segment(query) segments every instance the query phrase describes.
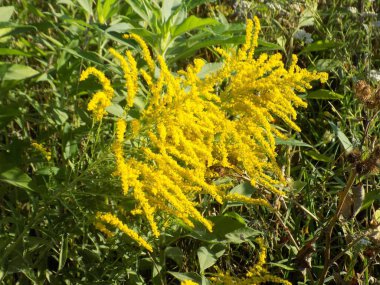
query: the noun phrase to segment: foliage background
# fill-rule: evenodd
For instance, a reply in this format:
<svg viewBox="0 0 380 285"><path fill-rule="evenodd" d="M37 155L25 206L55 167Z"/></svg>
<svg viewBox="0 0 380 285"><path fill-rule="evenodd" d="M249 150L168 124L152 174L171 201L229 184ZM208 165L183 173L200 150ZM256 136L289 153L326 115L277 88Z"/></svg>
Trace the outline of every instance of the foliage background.
<svg viewBox="0 0 380 285"><path fill-rule="evenodd" d="M368 157L378 141L379 126L377 117L373 120L367 138L365 132L368 121L376 112L365 108L354 94L353 87L358 80L364 79L376 87L379 77L379 4L375 1L235 1L166 1L162 8L153 1L92 1L88 0L38 1L5 1L0 1L0 127L0 253L0 280L5 284L91 284L95 282L107 284L177 284L178 280L191 279L203 284L219 269L241 278L257 258L257 248L252 240L259 235L264 236L268 249L268 265L271 272L299 284L307 284L318 279L324 264L325 239L319 239L312 243L313 249L302 252L325 228L327 222L336 212L339 194L346 184L351 166L346 154L357 148ZM123 207L133 209L133 202L122 197L114 180L104 179L113 172L108 146L113 132L113 128L102 126L102 138L85 108L90 94L99 87L93 79L79 84L79 73L90 65L105 71L122 90L121 70L109 59L108 48L115 45L121 50L134 47L121 38L123 33L134 32L143 37L153 50L163 54L173 70L183 68L195 55L213 61L217 56L211 46L235 46L244 42L245 17L259 16L263 27L257 53L280 51L288 63L292 53L298 54L302 67L330 72L328 88L299 95L307 100L309 107L299 112L298 123L303 131L299 133L290 133L287 141L278 140L278 160L289 180L286 198L271 198L278 211L273 213L263 208L241 205L237 209L226 205L219 209L207 200L203 201L205 216L212 216L216 230L211 236L200 227L192 230L180 226L168 228L155 246L160 249L153 254L146 254L121 235L107 240L94 226L94 211L106 206L108 197L119 198ZM367 284L379 280L377 222L379 193L378 176L372 174L359 177L355 184L363 182L363 196L359 201L359 211L356 216L339 220L333 232L331 243L332 256L338 258L329 271L325 282L335 283L348 282ZM31 145L34 140L41 143L51 151L52 158L50 162ZM233 189L241 193L251 193L256 191L245 182ZM177 29L185 20L193 29ZM208 19L191 22L191 16ZM302 270L310 266L308 274ZM110 110L117 114L120 110Z"/></svg>

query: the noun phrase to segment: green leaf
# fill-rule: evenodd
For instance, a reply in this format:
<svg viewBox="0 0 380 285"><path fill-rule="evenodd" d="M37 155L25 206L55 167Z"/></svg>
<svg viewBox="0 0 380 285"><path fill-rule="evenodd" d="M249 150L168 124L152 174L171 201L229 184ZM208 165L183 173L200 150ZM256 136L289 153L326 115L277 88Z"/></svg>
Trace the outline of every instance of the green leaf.
<svg viewBox="0 0 380 285"><path fill-rule="evenodd" d="M225 247L221 244L216 244L208 247L204 247L204 246L200 247L197 252L198 259L201 273L202 273L208 268L212 266L216 263L217 259L223 255L225 251Z"/></svg>
<svg viewBox="0 0 380 285"><path fill-rule="evenodd" d="M246 225L246 223L243 217L236 212L232 211L231 212L227 212L223 214L224 216L233 218L235 219L242 224Z"/></svg>
<svg viewBox="0 0 380 285"><path fill-rule="evenodd" d="M246 182L244 182L234 187L230 192L231 194L234 193L246 196L251 196L255 191L255 190L251 184L252 183Z"/></svg>
<svg viewBox="0 0 380 285"><path fill-rule="evenodd" d="M106 109L107 112L113 115L118 117L122 117L124 113L124 109L119 105L117 104L113 104L109 106Z"/></svg>
<svg viewBox="0 0 380 285"><path fill-rule="evenodd" d="M127 23L118 23L113 25L112 25L108 28L105 31L109 33L112 32L121 33L125 33L129 31L129 30L134 28L131 24Z"/></svg>
<svg viewBox="0 0 380 285"><path fill-rule="evenodd" d="M38 74L39 72L28 66L19 64L1 63L0 64L0 80L4 81L9 80L21 80L29 78L34 76Z"/></svg>
<svg viewBox="0 0 380 285"><path fill-rule="evenodd" d="M58 125L62 125L68 120L69 116L66 110L57 108L54 108L51 113L52 114L52 118L54 122L54 124Z"/></svg>
<svg viewBox="0 0 380 285"><path fill-rule="evenodd" d="M0 7L0 22L7 22L9 21L11 17L14 12L14 6L2 6L4 7Z"/></svg>
<svg viewBox="0 0 380 285"><path fill-rule="evenodd" d="M208 25L217 25L220 23L216 20L211 18L199 18L193 15L188 18L181 24L176 27L172 33L172 37L176 37L185 33L192 30Z"/></svg>
<svg viewBox="0 0 380 285"><path fill-rule="evenodd" d="M59 260L58 271L62 269L64 266L66 262L68 255L68 237L65 235L62 236L60 252L59 256Z"/></svg>
<svg viewBox="0 0 380 285"><path fill-rule="evenodd" d="M245 226L245 223L242 223L234 218L226 216L216 216L207 218L214 224L213 231L211 233L206 230L203 225L197 224L196 228L189 228L189 234L187 235L196 239L208 242L222 242L226 243L230 242L235 243L242 243L248 238L252 236L256 236L260 234L260 232Z"/></svg>
<svg viewBox="0 0 380 285"><path fill-rule="evenodd" d="M199 284L210 284L208 283L203 283L203 278L198 274L194 272L183 273L179 272L168 271L168 273L175 277L177 279L181 281L183 281L190 280Z"/></svg>
<svg viewBox="0 0 380 285"><path fill-rule="evenodd" d="M178 247L168 247L166 248L165 249L165 254L166 258L169 258L175 261L178 266L181 267L183 263L183 260L184 256L182 250Z"/></svg>
<svg viewBox="0 0 380 285"><path fill-rule="evenodd" d="M319 90L308 92L306 99L315 99L328 100L341 99L345 96L342 95L329 90L323 89L319 89Z"/></svg>
<svg viewBox="0 0 380 285"><path fill-rule="evenodd" d="M163 22L167 22L170 17L174 15L173 14L181 5L182 0L163 0L162 2L162 6L161 11Z"/></svg>
<svg viewBox="0 0 380 285"><path fill-rule="evenodd" d="M20 169L17 167L11 167L13 168L2 170L4 169L1 169L0 176L0 181L10 184L14 186L28 190L32 190L33 192L32 186L31 184L32 180L29 176Z"/></svg>
<svg viewBox="0 0 380 285"><path fill-rule="evenodd" d="M281 263L280 263L268 262L270 263L266 263L272 266L274 266L290 271L295 271L296 269L294 268Z"/></svg>
<svg viewBox="0 0 380 285"><path fill-rule="evenodd" d="M334 41L324 40L320 40L306 46L304 49L303 48L299 54L300 55L306 53L318 51L333 49L337 48L342 46L342 43Z"/></svg>
<svg viewBox="0 0 380 285"><path fill-rule="evenodd" d="M13 55L24 56L28 56L28 57L32 55L19 50L6 48L0 48L0 55Z"/></svg>
<svg viewBox="0 0 380 285"><path fill-rule="evenodd" d="M280 145L297 146L312 147L312 146L308 144L301 141L295 139L291 139L285 140L279 138L275 138L275 141L276 145Z"/></svg>
<svg viewBox="0 0 380 285"><path fill-rule="evenodd" d="M206 76L218 71L223 65L223 63L216 62L218 63L207 63L202 67L201 71L197 74L198 78L203 79L206 77Z"/></svg>
<svg viewBox="0 0 380 285"><path fill-rule="evenodd" d="M315 63L314 65L316 70L320 72L326 71L324 72L329 72L334 69L338 67L342 66L342 62L338 60L334 59L318 59Z"/></svg>
<svg viewBox="0 0 380 285"><path fill-rule="evenodd" d="M353 145L352 144L345 134L341 131L339 127L338 127L333 123L330 120L329 122L330 126L331 126L335 133L342 145L345 150L345 151L349 151L353 149Z"/></svg>
<svg viewBox="0 0 380 285"><path fill-rule="evenodd" d="M380 200L380 191L376 190L372 191L369 191L369 192L365 194L365 197L363 203L361 207L361 211L362 210L366 209L372 205L374 201L379 200Z"/></svg>
<svg viewBox="0 0 380 285"><path fill-rule="evenodd" d="M92 6L92 0L77 0L77 1L82 8L86 11L88 15L92 16L93 15Z"/></svg>
<svg viewBox="0 0 380 285"><path fill-rule="evenodd" d="M327 162L332 162L333 160L333 158L319 153L317 151L311 150L309 151L304 151L304 153L313 159L318 161Z"/></svg>

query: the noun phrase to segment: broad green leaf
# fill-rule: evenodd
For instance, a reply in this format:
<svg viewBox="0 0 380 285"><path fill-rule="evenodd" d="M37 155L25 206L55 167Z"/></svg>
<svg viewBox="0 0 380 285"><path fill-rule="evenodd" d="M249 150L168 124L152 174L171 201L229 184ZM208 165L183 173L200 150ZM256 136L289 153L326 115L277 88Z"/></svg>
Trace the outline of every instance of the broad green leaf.
<svg viewBox="0 0 380 285"><path fill-rule="evenodd" d="M223 255L225 251L225 247L221 244L215 244L210 246L206 247L203 246L198 249L197 254L201 273L202 273L208 268L212 266L216 263L217 259Z"/></svg>
<svg viewBox="0 0 380 285"><path fill-rule="evenodd" d="M313 11L311 7L310 7L306 9L302 12L302 13L299 20L298 28L304 27L306 26L310 26L314 25L314 16L316 11Z"/></svg>
<svg viewBox="0 0 380 285"><path fill-rule="evenodd" d="M249 238L254 237L261 235L261 232L258 231L249 227L243 227L238 229L237 229L226 234L225 237L226 241L230 243L240 244L241 243L246 242Z"/></svg>
<svg viewBox="0 0 380 285"><path fill-rule="evenodd" d="M0 64L0 80L4 81L11 80L21 80L29 78L34 76L38 74L39 72L28 66L19 64L1 63Z"/></svg>
<svg viewBox="0 0 380 285"><path fill-rule="evenodd" d="M332 162L333 160L333 158L319 153L317 151L311 150L309 151L304 151L304 153L313 159L318 161L327 162Z"/></svg>
<svg viewBox="0 0 380 285"><path fill-rule="evenodd" d="M295 139L291 139L285 140L279 138L275 138L275 141L276 145L282 145L297 146L312 147L312 146L308 144L301 141Z"/></svg>
<svg viewBox="0 0 380 285"><path fill-rule="evenodd" d="M145 1L137 0L126 0L126 1L137 15L138 15L148 24L150 24L153 16L153 12L151 8L150 10L145 4L147 3L142 3Z"/></svg>
<svg viewBox="0 0 380 285"><path fill-rule="evenodd" d="M203 66L201 70L197 75L200 79L204 79L206 76L211 74L217 71L221 68L222 68L223 64L218 62L216 63L207 63Z"/></svg>
<svg viewBox="0 0 380 285"><path fill-rule="evenodd" d="M181 6L182 2L181 0L163 0L162 3L161 14L162 12L162 18L163 22L167 22L167 21L172 15L175 10L180 6Z"/></svg>
<svg viewBox="0 0 380 285"><path fill-rule="evenodd" d="M380 191L376 190L372 191L369 191L369 192L365 194L365 197L363 203L361 207L361 210L367 209L369 207L374 203L374 201L380 200Z"/></svg>
<svg viewBox="0 0 380 285"><path fill-rule="evenodd" d="M252 183L246 182L244 182L234 187L230 192L230 193L234 193L246 196L251 196L255 191L255 190L251 184Z"/></svg>
<svg viewBox="0 0 380 285"><path fill-rule="evenodd" d="M108 28L105 31L109 33L111 32L124 33L128 32L129 30L134 28L131 24L127 23L119 23L112 25Z"/></svg>
<svg viewBox="0 0 380 285"><path fill-rule="evenodd" d="M326 71L324 72L329 72L334 69L338 67L342 66L342 62L338 60L334 59L319 59L315 62L314 67L315 65L315 70L321 72Z"/></svg>
<svg viewBox="0 0 380 285"><path fill-rule="evenodd" d="M69 116L66 110L62 109L54 108L51 112L52 118L55 124L58 125L62 125L68 120Z"/></svg>
<svg viewBox="0 0 380 285"><path fill-rule="evenodd" d="M332 100L337 99L342 99L343 97L343 95L339 94L329 90L324 89L320 89L318 90L317 90L309 92L308 93L306 98L311 99Z"/></svg>
<svg viewBox="0 0 380 285"><path fill-rule="evenodd" d="M179 272L168 271L168 273L175 277L177 279L181 281L183 281L190 280L199 284L203 283L202 282L202 278L198 273L192 272L183 273Z"/></svg>
<svg viewBox="0 0 380 285"><path fill-rule="evenodd" d="M242 224L246 225L246 223L243 217L236 212L232 211L231 212L227 212L223 214L224 216L233 218L235 219Z"/></svg>
<svg viewBox="0 0 380 285"><path fill-rule="evenodd" d="M309 44L303 49L301 51L299 54L299 55L310 52L320 51L325 50L338 48L338 47L342 46L342 43L333 41L325 40L320 40L313 43Z"/></svg>
<svg viewBox="0 0 380 285"><path fill-rule="evenodd" d="M185 33L192 30L208 25L217 25L220 23L216 20L211 18L199 18L193 15L188 18L181 24L174 29L172 33L172 37L176 37Z"/></svg>
<svg viewBox="0 0 380 285"><path fill-rule="evenodd" d="M248 237L258 235L260 234L260 232L245 226L245 223L242 223L234 218L226 216L207 217L214 224L213 228L213 232L209 232L205 229L203 225L198 225L193 229L190 228L188 236L192 237L196 239L208 242L221 242L226 243L230 242L235 243L241 243L245 241Z"/></svg>
<svg viewBox="0 0 380 285"><path fill-rule="evenodd" d="M178 247L169 247L165 248L165 254L166 258L169 258L175 261L178 266L181 267L182 265L184 256L182 250Z"/></svg>
<svg viewBox="0 0 380 285"><path fill-rule="evenodd" d="M334 122L329 121L330 126L331 126L335 133L342 145L345 150L345 151L349 151L353 149L353 145L352 144L345 134L341 131L339 127L333 123Z"/></svg>
<svg viewBox="0 0 380 285"><path fill-rule="evenodd" d="M9 21L11 17L14 12L14 6L2 6L4 7L0 7L0 22L7 22Z"/></svg>
<svg viewBox="0 0 380 285"><path fill-rule="evenodd" d="M124 109L119 105L117 104L113 104L109 106L106 109L107 112L113 115L118 117L122 117L124 113Z"/></svg>
<svg viewBox="0 0 380 285"><path fill-rule="evenodd" d="M77 0L77 1L82 8L86 11L88 15L93 16L92 5L92 0Z"/></svg>
<svg viewBox="0 0 380 285"><path fill-rule="evenodd" d="M31 185L32 179L25 173L20 169L17 167L13 167L9 169L0 169L0 181L13 185L17 187L22 188L28 190L33 190Z"/></svg>

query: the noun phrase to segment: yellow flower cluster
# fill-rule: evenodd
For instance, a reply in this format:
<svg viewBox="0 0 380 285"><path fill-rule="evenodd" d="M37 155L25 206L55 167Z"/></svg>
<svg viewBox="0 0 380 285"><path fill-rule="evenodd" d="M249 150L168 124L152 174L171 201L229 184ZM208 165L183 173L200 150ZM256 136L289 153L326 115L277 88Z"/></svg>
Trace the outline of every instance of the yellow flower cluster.
<svg viewBox="0 0 380 285"><path fill-rule="evenodd" d="M114 91L112 87L109 79L100 71L93 67L90 67L83 71L80 77L80 81L86 80L90 75L96 76L100 82L103 88L102 90L95 93L89 103L87 109L92 112L95 119L100 121L103 117L107 113L105 109L111 105L111 100L114 94Z"/></svg>
<svg viewBox="0 0 380 285"><path fill-rule="evenodd" d="M247 278L240 278L232 276L228 273L219 272L216 276L212 278L214 284L219 285L253 285L265 283L269 282L283 284L287 285L291 285L290 282L281 278L270 274L264 267L266 261L267 253L267 249L262 238L258 238L254 241L259 245L260 250L257 262L254 266L250 268L246 275Z"/></svg>
<svg viewBox="0 0 380 285"><path fill-rule="evenodd" d="M307 106L294 92L311 88L310 83L313 80L327 81L327 75L323 73L310 72L297 66L297 58L293 56L293 62L289 69L285 68L280 54L271 55L263 54L256 59L252 56L258 44L260 22L255 18L255 28L253 32L254 22L247 20L246 43L236 51L216 49L224 59L222 68L202 79L198 76L206 62L198 58L184 70L172 74L161 55L156 56L157 67L144 41L139 36L132 34L124 37L136 40L141 47L143 57L149 69L138 71L130 51L126 59L114 50L109 50L120 62L124 72L128 95L126 107L132 107L138 88L137 81L140 74L144 82L144 90L139 90L147 97L147 104L139 120L133 120L127 124L125 117L116 122L116 137L113 147L117 169L116 173L120 178L124 195L133 195L137 206L133 213L143 215L148 222L154 236L159 236L156 214L166 213L180 219L190 227L194 227L194 221L198 221L212 232L212 225L198 210L194 199L202 194L209 194L219 203L235 201L266 206L271 206L266 200L247 197L239 194L227 194L223 185L216 186L212 181L220 176L214 169L220 168L227 169L229 173L249 179L253 186L265 188L277 194L284 194L277 188L284 180L276 163L275 142L274 137L283 135L272 125L276 117L281 119L294 130L299 131L298 127L293 121L296 117L296 112L293 106ZM104 93L109 100L113 91L107 79L97 70L90 68L81 75L81 81L92 74L98 77L103 86L103 91L96 93ZM98 108L91 108L96 119L103 118L105 105L93 97ZM124 152L125 142L134 141L133 152ZM119 222L112 225L122 226Z"/></svg>
<svg viewBox="0 0 380 285"><path fill-rule="evenodd" d="M199 284L190 280L186 280L184 281L183 281L179 284L182 285L197 285Z"/></svg>
<svg viewBox="0 0 380 285"><path fill-rule="evenodd" d="M37 150L45 157L47 161L50 161L51 159L51 152L50 152L42 145L36 142L32 142L31 145Z"/></svg>
<svg viewBox="0 0 380 285"><path fill-rule="evenodd" d="M129 228L121 221L115 216L110 213L106 213L104 214L98 213L97 215L97 219L104 222L109 224L117 228L137 242L138 244L139 245L143 247L149 251L152 252L153 250L152 246L149 244L143 239L134 231Z"/></svg>

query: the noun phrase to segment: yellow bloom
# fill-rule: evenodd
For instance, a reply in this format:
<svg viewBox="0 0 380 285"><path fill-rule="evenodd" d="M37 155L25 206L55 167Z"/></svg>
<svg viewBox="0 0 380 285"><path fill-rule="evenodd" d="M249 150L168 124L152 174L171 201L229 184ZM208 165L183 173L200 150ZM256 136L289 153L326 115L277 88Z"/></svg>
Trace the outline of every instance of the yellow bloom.
<svg viewBox="0 0 380 285"><path fill-rule="evenodd" d="M218 204L233 201L270 207L270 203L263 198L252 198L236 194L227 194L228 188L221 185L215 185L214 180L224 175L248 178L254 187L261 186L278 195L285 194L279 189L285 180L276 162L275 136L285 137L274 125L274 121L279 119L296 132L301 130L295 123L297 113L295 107L306 107L306 103L297 96L296 92L303 92L311 87L310 82L314 80L327 81L327 74L308 71L297 66L297 58L293 55L293 61L289 69L285 68L280 54L254 56L260 30L259 20L255 17L253 21L247 20L246 41L238 50L216 48L223 59L220 69L201 79L199 74L206 62L201 59L196 59L183 70L175 73L170 70L162 55L156 55L154 61L146 44L139 36L132 34L123 37L135 40L141 46L143 59L147 62L148 70L138 70L131 52L127 50L126 58L111 48L110 52L119 60L124 72L128 96L126 105L131 107L137 93L144 95L146 104L138 119L134 119L127 125L125 119L116 122L115 140L112 149L117 164L115 174L119 177L123 194L136 200L136 208L133 213L142 215L147 221L154 236L158 237L160 225L157 216L165 215L180 219L191 228L196 221L204 225L207 230L212 231L212 224L207 218L202 216L195 199L201 195L210 195ZM101 119L104 115L106 106L112 98L113 90L108 79L98 70L89 68L81 74L81 81L92 74L98 78L103 87L89 103L96 119ZM264 269L265 255L265 246L258 240L262 251L252 277L256 278L253 283L259 283L266 278L275 282L275 277L268 275ZM138 80L140 74L143 88L139 89ZM227 174L213 170L228 169ZM124 153L124 147L129 149Z"/></svg>
<svg viewBox="0 0 380 285"><path fill-rule="evenodd" d="M135 241L141 246L148 250L148 251L152 252L153 250L152 246L149 244L143 239L134 231L130 229L121 221L115 216L110 213L106 213L104 214L98 213L97 215L97 219L104 222L109 224L117 228L127 235Z"/></svg>
<svg viewBox="0 0 380 285"><path fill-rule="evenodd" d="M43 145L36 142L32 142L31 145L43 155L47 161L50 161L51 159L51 152L48 151Z"/></svg>
<svg viewBox="0 0 380 285"><path fill-rule="evenodd" d="M83 71L80 77L80 81L86 80L90 76L88 75L93 75L98 78L104 90L95 93L93 97L88 104L88 110L93 112L94 118L99 121L108 113L104 110L111 105L111 100L113 96L114 91L108 78L100 71L93 67L90 67Z"/></svg>

